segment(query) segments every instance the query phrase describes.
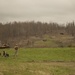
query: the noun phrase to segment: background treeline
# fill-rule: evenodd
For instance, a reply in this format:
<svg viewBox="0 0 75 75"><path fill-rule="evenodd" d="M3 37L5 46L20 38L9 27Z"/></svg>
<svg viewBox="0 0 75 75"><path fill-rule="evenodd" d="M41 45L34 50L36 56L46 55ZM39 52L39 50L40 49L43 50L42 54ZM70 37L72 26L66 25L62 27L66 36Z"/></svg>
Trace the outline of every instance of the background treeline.
<svg viewBox="0 0 75 75"><path fill-rule="evenodd" d="M62 35L68 35L74 37L75 35L75 26L74 22L68 23L66 25L62 25L55 23L48 23L36 22L33 21L29 22L18 22L8 23L4 24L0 23L0 40L1 44L4 43L10 43L8 44L12 45L16 43L18 43L22 46L28 46L32 40L32 44L33 44L35 40L33 39L29 39L32 37L38 38L37 37L42 39L44 35L55 36L59 35L57 36Z"/></svg>

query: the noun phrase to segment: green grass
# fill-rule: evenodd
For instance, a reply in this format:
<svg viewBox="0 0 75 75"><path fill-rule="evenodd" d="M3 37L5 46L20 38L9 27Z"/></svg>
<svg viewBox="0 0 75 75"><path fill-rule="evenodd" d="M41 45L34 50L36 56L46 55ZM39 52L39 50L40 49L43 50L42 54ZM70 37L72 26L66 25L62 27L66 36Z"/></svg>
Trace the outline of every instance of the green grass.
<svg viewBox="0 0 75 75"><path fill-rule="evenodd" d="M16 58L12 55L14 55L14 49L10 49L5 51L7 52L11 55L10 56L9 58L0 57L0 60L6 60L4 59L8 60L12 60L11 61L15 59L13 58L18 59L15 61L25 61L23 62L30 61L39 61L37 62L42 61L75 61L75 48L21 48L20 50L19 48L18 55ZM2 53L2 50L1 51Z"/></svg>
<svg viewBox="0 0 75 75"><path fill-rule="evenodd" d="M16 57L14 57L14 49L5 49L6 52L10 54L10 57L6 57L8 58L0 56L0 75L75 75L75 48L20 48L18 52L18 56ZM0 50L1 53L3 51L1 50Z"/></svg>

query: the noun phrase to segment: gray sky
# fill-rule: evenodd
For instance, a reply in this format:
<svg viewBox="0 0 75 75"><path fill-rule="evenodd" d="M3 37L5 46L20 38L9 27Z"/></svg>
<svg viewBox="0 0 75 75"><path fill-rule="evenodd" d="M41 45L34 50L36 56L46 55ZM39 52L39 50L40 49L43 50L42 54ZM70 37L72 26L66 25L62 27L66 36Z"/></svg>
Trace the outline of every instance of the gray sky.
<svg viewBox="0 0 75 75"><path fill-rule="evenodd" d="M0 0L0 22L5 22L3 23L7 22L20 21L34 21L32 20L36 21L49 22L54 22L63 23L75 21L75 0Z"/></svg>

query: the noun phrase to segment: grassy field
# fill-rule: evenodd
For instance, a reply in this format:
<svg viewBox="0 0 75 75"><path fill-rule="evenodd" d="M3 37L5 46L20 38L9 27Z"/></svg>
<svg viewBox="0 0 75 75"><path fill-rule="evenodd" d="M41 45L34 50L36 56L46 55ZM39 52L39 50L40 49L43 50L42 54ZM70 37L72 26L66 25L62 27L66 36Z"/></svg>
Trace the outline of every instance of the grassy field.
<svg viewBox="0 0 75 75"><path fill-rule="evenodd" d="M75 75L75 48L20 48L18 52L18 56L14 57L14 49L5 49L6 52L10 54L10 56L8 57L4 57L0 56L0 75ZM3 50L0 50L1 54Z"/></svg>

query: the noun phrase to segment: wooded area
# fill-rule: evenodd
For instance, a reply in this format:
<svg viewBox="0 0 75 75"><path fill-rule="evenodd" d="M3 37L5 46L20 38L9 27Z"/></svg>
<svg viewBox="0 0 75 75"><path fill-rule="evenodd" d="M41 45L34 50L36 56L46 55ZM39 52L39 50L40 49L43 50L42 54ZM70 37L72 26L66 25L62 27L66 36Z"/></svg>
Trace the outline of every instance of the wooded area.
<svg viewBox="0 0 75 75"><path fill-rule="evenodd" d="M4 24L0 23L0 41L3 45L3 43L7 43L11 45L15 44L16 43L20 43L20 46L23 42L24 44L24 39L26 43L27 42L25 45L28 45L30 41L30 39L28 38L33 37L37 37L42 38L42 36L46 34L47 35L51 36L64 35L69 35L74 37L75 35L75 26L74 22L68 23L66 25L62 25L55 23L48 23L36 22L33 21L29 22L16 22L8 23ZM20 42L21 40L22 42Z"/></svg>

